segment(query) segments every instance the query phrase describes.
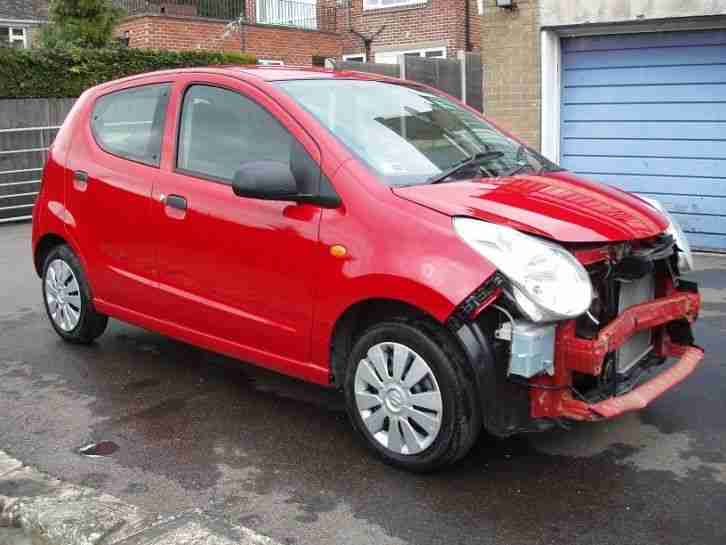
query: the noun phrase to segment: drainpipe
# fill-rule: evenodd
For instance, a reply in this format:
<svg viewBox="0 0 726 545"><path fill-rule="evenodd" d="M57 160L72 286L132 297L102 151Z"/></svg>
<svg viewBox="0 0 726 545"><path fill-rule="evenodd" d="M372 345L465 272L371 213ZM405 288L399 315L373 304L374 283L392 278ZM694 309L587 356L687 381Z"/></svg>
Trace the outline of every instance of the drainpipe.
<svg viewBox="0 0 726 545"><path fill-rule="evenodd" d="M471 42L471 20L470 22L471 14L471 0L465 0L465 42L464 47L466 52L471 52L473 49Z"/></svg>

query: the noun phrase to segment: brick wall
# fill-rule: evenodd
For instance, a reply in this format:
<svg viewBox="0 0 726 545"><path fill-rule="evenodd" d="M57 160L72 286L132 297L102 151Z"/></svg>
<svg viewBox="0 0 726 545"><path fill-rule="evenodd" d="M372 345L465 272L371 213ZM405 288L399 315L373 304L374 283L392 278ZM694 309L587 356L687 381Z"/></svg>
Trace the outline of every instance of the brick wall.
<svg viewBox="0 0 726 545"><path fill-rule="evenodd" d="M342 46L339 34L327 32L279 27L247 24L243 26L242 46L245 52L256 55L258 59L271 60L282 60L285 64L296 65L312 65L312 56L339 57L342 53Z"/></svg>
<svg viewBox="0 0 726 545"><path fill-rule="evenodd" d="M471 42L474 50L479 49L480 29L480 19L478 15L477 0L431 0L422 5L370 10L363 10L363 0L351 0L350 15L349 20L348 10L341 8L338 13L338 28L342 37L344 53L360 53L365 50L361 38L348 31L350 24L356 30L366 35L372 35L385 24L385 30L373 41L373 50L379 47L399 47L404 50L408 44L412 46L422 42L446 41L447 56L452 57L460 50L465 49L465 6L468 1L470 6Z"/></svg>
<svg viewBox="0 0 726 545"><path fill-rule="evenodd" d="M496 8L496 0L485 0L484 13L482 19L482 54L484 62L484 112L490 117L537 149L540 149L540 73L539 28L537 0L518 0L516 10Z"/></svg>
<svg viewBox="0 0 726 545"><path fill-rule="evenodd" d="M176 50L194 50L201 49L219 51L230 51L237 52L241 51L240 35L235 32L225 34L226 22L194 18L154 15L130 16L122 21L116 29L116 36L123 36L128 30L130 47Z"/></svg>

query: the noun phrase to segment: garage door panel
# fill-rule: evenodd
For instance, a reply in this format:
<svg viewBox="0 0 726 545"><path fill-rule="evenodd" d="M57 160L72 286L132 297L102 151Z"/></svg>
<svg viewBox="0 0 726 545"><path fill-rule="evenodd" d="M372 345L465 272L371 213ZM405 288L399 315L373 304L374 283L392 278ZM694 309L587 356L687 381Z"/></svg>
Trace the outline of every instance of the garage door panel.
<svg viewBox="0 0 726 545"><path fill-rule="evenodd" d="M653 157L726 159L726 140L681 140L676 142L669 140L626 139L598 139L590 138L584 139L564 138L561 151L563 156L580 155L594 156L596 155L615 156Z"/></svg>
<svg viewBox="0 0 726 545"><path fill-rule="evenodd" d="M676 104L589 104L563 105L562 114L567 121L619 121L623 120L654 121L664 120L675 121L726 121L726 107L720 108L714 108L712 103L680 103ZM726 124L723 129L726 133Z"/></svg>
<svg viewBox="0 0 726 545"><path fill-rule="evenodd" d="M657 197L680 220L695 246L726 250L726 30L691 32L661 32L564 39L562 60L561 151L562 166L592 179L609 183L628 191Z"/></svg>
<svg viewBox="0 0 726 545"><path fill-rule="evenodd" d="M689 195L689 196L644 192L638 194L656 199L662 203L669 212L685 214L705 214L713 216L720 216L722 219L726 219L726 197L708 197Z"/></svg>
<svg viewBox="0 0 726 545"><path fill-rule="evenodd" d="M726 124L709 122L672 122L666 121L652 122L633 120L622 122L579 122L563 119L562 132L562 138L615 138L632 139L636 138L651 139L680 139L685 138L710 139L717 140L726 138Z"/></svg>
<svg viewBox="0 0 726 545"><path fill-rule="evenodd" d="M651 33L620 35L615 41L612 35L598 36L591 36L569 39L563 45L563 52L576 51L611 50L624 49L641 49L655 47L705 45L726 45L726 30L704 32L700 31L661 33L655 42Z"/></svg>
<svg viewBox="0 0 726 545"><path fill-rule="evenodd" d="M563 156L562 164L577 172L584 171L609 174L610 173L642 174L657 176L667 175L686 176L721 177L726 175L726 161L722 160L702 159L678 159L644 157L640 158L608 156Z"/></svg>
<svg viewBox="0 0 726 545"><path fill-rule="evenodd" d="M681 225L684 230L688 232L710 234L719 234L726 233L726 216L715 216L692 214L674 213L673 215Z"/></svg>
<svg viewBox="0 0 726 545"><path fill-rule="evenodd" d="M659 85L625 86L574 87L565 89L563 100L565 104L600 103L621 103L644 102L658 103L681 102L706 102L721 101L726 99L726 83L718 84L688 85Z"/></svg>
<svg viewBox="0 0 726 545"><path fill-rule="evenodd" d="M676 66L636 67L622 68L570 70L565 68L563 76L565 87L580 85L599 86L605 85L660 84L666 83L691 84L718 83L726 82L726 65L716 65L708 66L706 70L701 66Z"/></svg>
<svg viewBox="0 0 726 545"><path fill-rule="evenodd" d="M631 192L646 193L665 193L673 196L678 195L682 198L687 198L694 195L713 196L723 195L723 188L726 183L726 178L704 178L669 176L647 176L624 173L613 173L607 174L601 173L579 172L588 179L605 183Z"/></svg>
<svg viewBox="0 0 726 545"><path fill-rule="evenodd" d="M683 48L661 47L648 49L646 62L648 66L671 66L676 65L711 64L726 63L726 52L722 45L703 46ZM622 67L644 66L642 55L634 55L632 50L626 49L624 50L587 51L565 53L565 61L569 70L587 68L594 68L598 69Z"/></svg>
<svg viewBox="0 0 726 545"><path fill-rule="evenodd" d="M688 233L688 238L689 242L693 248L698 248L722 250L722 249L726 248L726 235L716 234ZM697 257L695 261L699 261Z"/></svg>

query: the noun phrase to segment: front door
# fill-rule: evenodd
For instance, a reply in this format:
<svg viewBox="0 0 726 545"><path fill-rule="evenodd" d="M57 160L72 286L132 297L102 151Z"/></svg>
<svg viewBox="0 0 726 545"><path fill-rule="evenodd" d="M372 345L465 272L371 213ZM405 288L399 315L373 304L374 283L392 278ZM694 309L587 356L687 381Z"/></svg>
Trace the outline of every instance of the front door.
<svg viewBox="0 0 726 545"><path fill-rule="evenodd" d="M291 162L291 150L307 148L316 162L319 158L317 147L283 111L253 87L220 76L215 82L182 81L176 90L174 103L177 111L176 153L154 188L154 212L160 289L166 306L164 314L180 326L235 346L234 352L261 364L292 374L299 374L299 366L310 361L310 347L320 208L291 202L267 201L236 197L231 186L235 174L245 163L264 160Z"/></svg>

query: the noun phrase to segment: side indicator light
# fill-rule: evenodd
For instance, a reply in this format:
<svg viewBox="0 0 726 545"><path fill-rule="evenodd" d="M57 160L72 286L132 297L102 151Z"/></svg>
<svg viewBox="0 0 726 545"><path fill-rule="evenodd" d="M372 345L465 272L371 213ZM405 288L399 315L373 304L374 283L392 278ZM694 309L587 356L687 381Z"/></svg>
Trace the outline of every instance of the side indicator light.
<svg viewBox="0 0 726 545"><path fill-rule="evenodd" d="M334 245L330 247L330 254L335 257L340 258L345 257L347 254L347 250L344 246L340 245Z"/></svg>

